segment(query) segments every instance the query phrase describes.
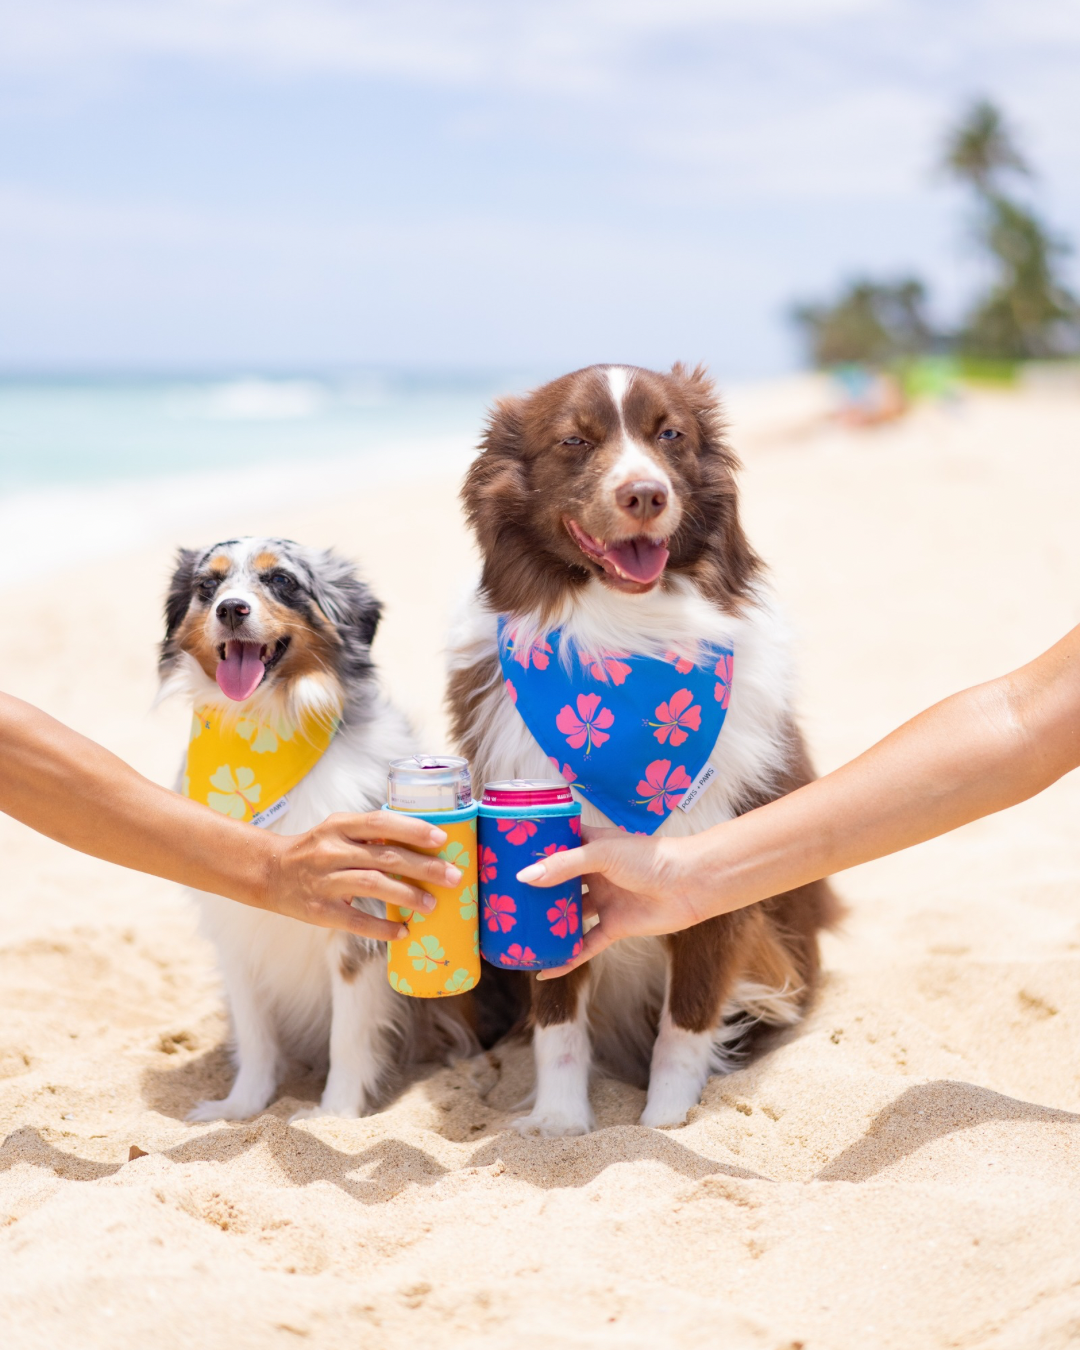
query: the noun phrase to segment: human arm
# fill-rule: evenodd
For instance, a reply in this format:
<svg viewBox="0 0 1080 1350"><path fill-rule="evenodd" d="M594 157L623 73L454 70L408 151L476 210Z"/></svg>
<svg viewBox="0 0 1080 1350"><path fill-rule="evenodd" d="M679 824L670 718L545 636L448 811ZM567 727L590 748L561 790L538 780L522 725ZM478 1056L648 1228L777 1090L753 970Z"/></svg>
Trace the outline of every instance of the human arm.
<svg viewBox="0 0 1080 1350"><path fill-rule="evenodd" d="M412 909L431 909L432 897L405 879L456 885L457 869L413 851L445 844L445 834L425 821L389 812L334 816L303 835L283 836L229 819L147 780L115 755L29 704L0 693L0 809L43 834L86 854L311 923L388 941L401 935L401 926L355 910L349 902L353 895L371 896Z"/></svg>
<svg viewBox="0 0 1080 1350"><path fill-rule="evenodd" d="M589 905L600 921L585 937L579 965L621 937L672 932L945 833L1034 796L1080 763L1080 626L1034 661L1010 674L954 695L919 714L863 754L830 774L767 805L690 838L671 839L625 836L616 831L586 831L587 843L522 870L518 878L538 886L552 886L582 874L589 885ZM550 979L569 966L543 974Z"/></svg>

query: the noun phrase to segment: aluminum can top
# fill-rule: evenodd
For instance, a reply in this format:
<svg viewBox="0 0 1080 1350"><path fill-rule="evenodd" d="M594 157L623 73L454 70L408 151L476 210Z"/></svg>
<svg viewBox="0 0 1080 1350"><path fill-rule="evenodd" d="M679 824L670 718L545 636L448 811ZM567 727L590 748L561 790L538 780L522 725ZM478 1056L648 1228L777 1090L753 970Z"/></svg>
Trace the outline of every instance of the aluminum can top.
<svg viewBox="0 0 1080 1350"><path fill-rule="evenodd" d="M469 807L472 803L471 778L468 761L461 757L449 756L416 755L390 762L388 773L387 803L392 809L414 812L456 811Z"/></svg>
<svg viewBox="0 0 1080 1350"><path fill-rule="evenodd" d="M513 779L489 782L484 785L483 805L511 807L551 806L573 803L573 795L564 780Z"/></svg>

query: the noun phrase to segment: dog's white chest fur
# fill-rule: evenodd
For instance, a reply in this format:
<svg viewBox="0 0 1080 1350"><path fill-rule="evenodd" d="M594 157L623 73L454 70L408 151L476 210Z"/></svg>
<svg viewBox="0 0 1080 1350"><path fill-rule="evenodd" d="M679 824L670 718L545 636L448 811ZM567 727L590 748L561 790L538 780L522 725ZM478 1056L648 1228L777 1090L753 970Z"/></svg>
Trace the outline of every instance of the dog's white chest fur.
<svg viewBox="0 0 1080 1350"><path fill-rule="evenodd" d="M342 1116L362 1115L370 1106L385 1078L389 1063L389 1038L402 1034L410 1009L391 990L374 946L351 981L341 975L341 956L354 940L334 930L318 928L209 894L193 892L200 909L202 931L215 945L229 1000L237 1075L225 1100L202 1102L188 1118L198 1121L247 1118L264 1109L273 1098L285 1062L294 1057L314 1064L329 1063L329 1074L318 1113ZM413 752L412 736L403 718L388 702L376 700L369 720L360 729L343 728L311 771L289 794L289 811L270 827L274 832L297 835L336 812L377 810L384 799L387 760ZM378 914L382 906L368 901L364 907Z"/></svg>

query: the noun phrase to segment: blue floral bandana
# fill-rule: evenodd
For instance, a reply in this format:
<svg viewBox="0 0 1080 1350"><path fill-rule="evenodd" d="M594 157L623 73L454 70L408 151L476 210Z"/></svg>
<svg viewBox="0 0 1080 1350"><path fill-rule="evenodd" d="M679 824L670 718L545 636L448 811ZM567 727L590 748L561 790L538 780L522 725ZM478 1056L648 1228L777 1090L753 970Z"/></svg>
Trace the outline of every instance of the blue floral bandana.
<svg viewBox="0 0 1080 1350"><path fill-rule="evenodd" d="M697 665L671 651L663 658L608 651L589 653L573 648L567 670L560 659L561 630L556 629L528 644L518 643L504 616L498 620L499 648L505 691L530 731L562 777L615 824L633 833L653 834L677 805L687 810L713 774L708 761L726 718L733 674L733 651L728 647L703 644Z"/></svg>

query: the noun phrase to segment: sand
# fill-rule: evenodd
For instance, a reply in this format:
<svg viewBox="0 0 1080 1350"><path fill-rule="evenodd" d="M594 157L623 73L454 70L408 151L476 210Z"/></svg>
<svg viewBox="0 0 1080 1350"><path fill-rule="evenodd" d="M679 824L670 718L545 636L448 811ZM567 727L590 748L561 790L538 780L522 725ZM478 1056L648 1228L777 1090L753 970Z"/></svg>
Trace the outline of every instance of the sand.
<svg viewBox="0 0 1080 1350"><path fill-rule="evenodd" d="M0 1319L5 1347L460 1346L781 1347L1058 1347L1080 1340L1080 782L1071 778L1025 806L839 880L851 917L825 944L827 975L811 1017L754 1064L710 1084L685 1129L657 1132L636 1125L643 1094L616 1082L596 1082L597 1132L564 1142L520 1138L507 1128L532 1072L521 1048L432 1073L378 1114L359 1121L287 1121L321 1086L300 1070L270 1110L246 1124L188 1126L185 1111L229 1082L224 1011L211 957L177 888L83 858L0 819ZM799 634L802 715L820 768L831 768L937 697L1023 662L1080 620L1080 397L1051 390L976 395L875 431L845 431L821 419L822 388L807 380L733 399L734 438L743 455L746 520ZM162 782L172 778L187 718L181 706L150 712L160 599L172 546L260 529L338 545L360 561L388 606L376 649L390 685L436 747L443 738L438 637L474 562L455 510L460 446L416 483L350 483L330 505L253 503L231 493L162 526L157 543L0 583L4 684L100 739Z"/></svg>

